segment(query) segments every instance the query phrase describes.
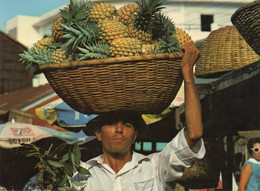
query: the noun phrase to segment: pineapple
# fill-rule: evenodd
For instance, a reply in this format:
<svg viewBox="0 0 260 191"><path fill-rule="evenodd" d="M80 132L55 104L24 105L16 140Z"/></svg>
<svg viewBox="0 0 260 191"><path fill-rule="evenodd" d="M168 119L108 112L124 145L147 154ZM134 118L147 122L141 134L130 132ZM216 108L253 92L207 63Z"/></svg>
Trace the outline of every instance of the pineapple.
<svg viewBox="0 0 260 191"><path fill-rule="evenodd" d="M122 6L118 11L117 9L117 14L119 18L119 21L123 22L126 25L130 25L128 24L133 23L135 11L138 9L138 5L136 4L129 4Z"/></svg>
<svg viewBox="0 0 260 191"><path fill-rule="evenodd" d="M86 23L85 25L81 27L82 26L76 25L75 27L71 26L69 27L65 25L61 24L64 28L64 36L63 34L64 41L61 47L70 53L76 53L78 49L76 48L78 47L82 47L84 43L85 44L91 44L95 43L98 38L99 30L97 24L93 23Z"/></svg>
<svg viewBox="0 0 260 191"><path fill-rule="evenodd" d="M53 53L50 59L50 64L58 64L67 63L73 61L72 56L72 55L67 54L65 50L58 48L60 49L56 49Z"/></svg>
<svg viewBox="0 0 260 191"><path fill-rule="evenodd" d="M133 38L135 38L139 40L143 43L145 44L150 43L152 43L153 39L152 38L152 34L151 30L150 30L146 32L142 30L138 29L135 28L133 23L131 24L129 24L127 28L128 30L129 36Z"/></svg>
<svg viewBox="0 0 260 191"><path fill-rule="evenodd" d="M150 43L152 43L152 38L153 40L151 26L152 22L151 22L155 14L160 11L163 7L160 6L167 0L142 0L139 2L137 2L138 8L135 13L134 16L134 21L133 23L129 25L128 29L129 31L129 35L133 38L137 38L145 44Z"/></svg>
<svg viewBox="0 0 260 191"><path fill-rule="evenodd" d="M163 4L167 1L165 0L142 0L139 2L137 2L139 9L135 12L137 13L135 16L134 23L134 27L138 29L140 29L146 32L150 29L150 27L151 21L154 15L162 9L163 9L162 4Z"/></svg>
<svg viewBox="0 0 260 191"><path fill-rule="evenodd" d="M151 21L151 28L153 36L153 39L158 41L158 45L157 50L158 53L170 53L175 51L179 51L179 47L180 49L179 43L176 37L172 35L176 33L174 23L166 16L159 12L159 13L154 14L153 18Z"/></svg>
<svg viewBox="0 0 260 191"><path fill-rule="evenodd" d="M70 4L62 9L60 11L61 16L63 19L63 24L70 26L74 25L76 23L82 26L89 20L89 16L91 13L91 9L92 9L94 5L91 1L87 0L70 0Z"/></svg>
<svg viewBox="0 0 260 191"><path fill-rule="evenodd" d="M91 13L89 17L90 21L95 23L99 23L100 22L106 18L109 18L116 14L116 9L113 5L106 3L97 3L96 6L95 4L91 10Z"/></svg>
<svg viewBox="0 0 260 191"><path fill-rule="evenodd" d="M142 44L142 54L147 54L145 55L150 54L156 53L155 52L155 50L158 49L158 44L159 43L155 42L151 44Z"/></svg>
<svg viewBox="0 0 260 191"><path fill-rule="evenodd" d="M88 0L70 0L70 4L66 7L60 10L61 16L54 22L51 30L52 36L46 37L36 42L32 48L20 55L22 63L28 64L26 67L38 67L44 64L60 64L70 62L74 60L103 59L110 57L135 56L145 54L168 53L178 51L186 43L192 42L191 37L184 31L179 28L175 27L174 23L160 12L164 7L162 7L166 0L141 0L135 4L129 4L122 6L118 11L114 6L107 3L96 3L95 5Z"/></svg>
<svg viewBox="0 0 260 191"><path fill-rule="evenodd" d="M110 44L113 40L118 38L129 37L129 36L127 32L127 28L123 23L119 21L117 17L114 17L110 19L108 18L104 19L103 21L98 24L100 30L99 37L101 40Z"/></svg>
<svg viewBox="0 0 260 191"><path fill-rule="evenodd" d="M178 40L181 48L182 47L183 47L184 44L193 42L192 38L187 34L189 33L187 33L183 30L177 27L175 27L176 33L174 35Z"/></svg>
<svg viewBox="0 0 260 191"><path fill-rule="evenodd" d="M167 38L171 36L175 33L175 26L173 22L172 22L170 18L161 13L156 13L151 21L151 27L153 39L157 39L156 40L160 38Z"/></svg>
<svg viewBox="0 0 260 191"><path fill-rule="evenodd" d="M120 57L133 56L140 55L142 51L142 45L140 41L136 39L132 38L120 38L113 40L111 44L110 50L112 58L113 57Z"/></svg>
<svg viewBox="0 0 260 191"><path fill-rule="evenodd" d="M158 47L155 47L158 49L155 49L154 53L169 53L177 51L181 50L180 49L179 43L178 40L173 36L168 37L170 38L160 38L158 41Z"/></svg>
<svg viewBox="0 0 260 191"><path fill-rule="evenodd" d="M49 47L47 46L54 43L54 38L51 36L46 36L48 37L43 37L42 39L37 41L35 44L35 46L41 50L46 49Z"/></svg>
<svg viewBox="0 0 260 191"><path fill-rule="evenodd" d="M62 17L58 17L60 18L57 18L53 24L51 29L52 35L54 38L56 42L58 42L62 41L63 37L62 39L63 34L62 32L63 28L60 24L60 22L62 19Z"/></svg>
<svg viewBox="0 0 260 191"><path fill-rule="evenodd" d="M64 27L60 24L62 23L67 26L71 26L75 24L82 26L88 21L88 18L90 14L90 11L94 5L92 2L84 0L71 0L69 5L60 10L60 14L61 16L53 23L52 28L52 34L56 42L61 42L63 39L63 35Z"/></svg>

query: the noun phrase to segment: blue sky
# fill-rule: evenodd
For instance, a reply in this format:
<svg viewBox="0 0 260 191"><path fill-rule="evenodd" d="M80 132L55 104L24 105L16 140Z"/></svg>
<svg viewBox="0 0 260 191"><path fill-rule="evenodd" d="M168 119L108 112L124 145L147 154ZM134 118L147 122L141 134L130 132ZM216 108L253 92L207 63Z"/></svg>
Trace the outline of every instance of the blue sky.
<svg viewBox="0 0 260 191"><path fill-rule="evenodd" d="M0 30L5 32L5 22L10 19L18 15L41 16L39 15L41 15L59 7L68 3L70 1L68 0L0 0Z"/></svg>

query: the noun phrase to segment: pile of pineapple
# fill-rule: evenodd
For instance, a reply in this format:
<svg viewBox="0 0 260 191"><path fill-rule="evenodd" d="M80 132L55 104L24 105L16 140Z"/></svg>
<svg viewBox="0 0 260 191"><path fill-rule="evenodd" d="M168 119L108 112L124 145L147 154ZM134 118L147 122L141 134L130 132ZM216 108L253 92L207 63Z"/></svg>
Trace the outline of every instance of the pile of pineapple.
<svg viewBox="0 0 260 191"><path fill-rule="evenodd" d="M182 45L192 41L191 37L184 31L176 27L172 21L160 11L165 7L161 7L167 0L141 0L132 4L126 4L117 10L113 5L106 3L94 3L88 0L71 0L67 6L60 10L60 17L53 23L51 31L53 35L45 36L37 42L29 49L20 55L22 63L26 64L26 68L33 67L38 67L44 64L58 64L75 61L75 60L104 59L110 57L125 57L146 54L169 53L179 51Z"/></svg>

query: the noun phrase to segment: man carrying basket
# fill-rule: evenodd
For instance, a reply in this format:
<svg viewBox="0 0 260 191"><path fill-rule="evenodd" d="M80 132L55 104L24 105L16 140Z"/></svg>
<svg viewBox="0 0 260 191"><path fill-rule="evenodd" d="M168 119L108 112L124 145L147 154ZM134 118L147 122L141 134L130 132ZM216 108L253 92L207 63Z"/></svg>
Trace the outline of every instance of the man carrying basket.
<svg viewBox="0 0 260 191"><path fill-rule="evenodd" d="M177 179L183 175L184 167L191 167L195 160L203 158L205 151L204 143L202 139L203 129L201 114L201 107L194 80L193 71L193 67L199 54L199 51L192 42L182 47L185 53L182 59L181 68L184 80L185 96L185 115L187 127L181 130L166 146L161 152L145 156L135 152L131 148L135 141L140 131L144 128L145 124L140 114L132 111L123 111L105 113L100 115L87 124L87 127L93 130L98 140L102 142L103 154L86 162L81 162L81 166L87 169L91 175L84 175L77 172L71 180L72 186L71 190L103 191L115 191L119 190L126 191L138 190L149 191L158 191L173 190L176 184ZM80 182L80 185L73 184L74 181Z"/></svg>

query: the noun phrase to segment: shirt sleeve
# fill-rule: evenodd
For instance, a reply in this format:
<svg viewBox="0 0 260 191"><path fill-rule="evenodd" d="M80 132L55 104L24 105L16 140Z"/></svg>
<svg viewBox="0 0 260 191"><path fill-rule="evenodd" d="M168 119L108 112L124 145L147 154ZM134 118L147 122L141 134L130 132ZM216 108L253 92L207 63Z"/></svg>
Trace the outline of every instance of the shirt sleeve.
<svg viewBox="0 0 260 191"><path fill-rule="evenodd" d="M201 138L197 144L192 147L192 150L188 145L188 144L184 135L184 129L182 129L173 139L172 141L168 143L164 149L156 156L159 157L152 161L156 163L160 181L163 182L169 182L176 181L177 179L183 175L184 169L186 167L191 167L194 163L196 159L200 159L204 157L205 153L205 148L203 139Z"/></svg>

